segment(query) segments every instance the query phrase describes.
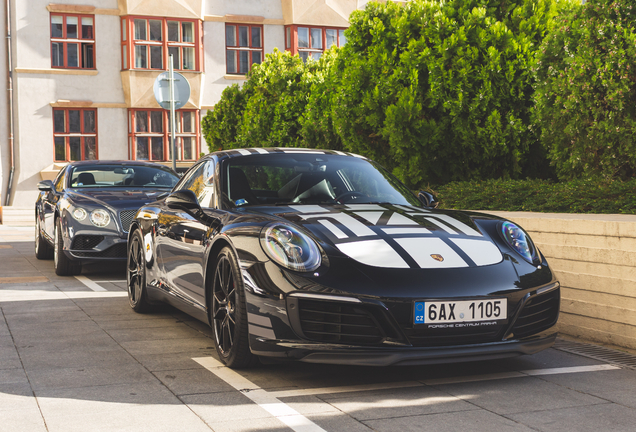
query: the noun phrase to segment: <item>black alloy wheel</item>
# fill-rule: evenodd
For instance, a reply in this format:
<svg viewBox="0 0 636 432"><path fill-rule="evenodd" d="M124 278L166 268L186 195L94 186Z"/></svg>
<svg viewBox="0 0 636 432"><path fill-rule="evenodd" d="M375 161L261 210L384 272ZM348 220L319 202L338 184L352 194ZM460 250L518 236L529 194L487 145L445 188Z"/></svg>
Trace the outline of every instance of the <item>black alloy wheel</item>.
<svg viewBox="0 0 636 432"><path fill-rule="evenodd" d="M39 212L36 211L35 242L35 255L37 259L42 260L47 260L53 258L53 248L43 236L41 230L40 219Z"/></svg>
<svg viewBox="0 0 636 432"><path fill-rule="evenodd" d="M55 222L54 243L54 250L53 254L55 273L59 276L73 276L81 273L81 263L72 260L67 257L63 251L63 243L61 223L58 217Z"/></svg>
<svg viewBox="0 0 636 432"><path fill-rule="evenodd" d="M127 267L127 284L129 304L134 311L138 313L143 313L150 310L151 306L147 299L145 270L146 264L144 248L143 243L143 239L139 230L134 231L128 250Z"/></svg>
<svg viewBox="0 0 636 432"><path fill-rule="evenodd" d="M258 358L250 352L249 344L246 305L242 279L237 261L230 247L225 247L218 253L211 290L211 322L214 333L216 350L222 362L232 368L242 368L254 365Z"/></svg>

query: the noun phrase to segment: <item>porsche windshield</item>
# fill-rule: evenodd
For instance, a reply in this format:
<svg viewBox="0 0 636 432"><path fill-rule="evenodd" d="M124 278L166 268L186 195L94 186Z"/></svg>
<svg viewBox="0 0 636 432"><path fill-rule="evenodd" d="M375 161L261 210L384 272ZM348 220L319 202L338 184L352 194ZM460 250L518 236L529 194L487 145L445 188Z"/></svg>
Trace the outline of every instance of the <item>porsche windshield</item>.
<svg viewBox="0 0 636 432"><path fill-rule="evenodd" d="M267 155L246 156L229 160L223 171L223 181L224 195L234 206L257 205L278 205L294 203L309 204L382 203L422 206L414 194L396 178L382 167L365 159L348 156L308 153L299 153L275 153Z"/></svg>
<svg viewBox="0 0 636 432"><path fill-rule="evenodd" d="M170 189L176 184L179 178L171 170L156 167L139 165L115 165L97 164L95 165L81 165L74 168L71 175L70 184L70 188L126 187L159 188Z"/></svg>

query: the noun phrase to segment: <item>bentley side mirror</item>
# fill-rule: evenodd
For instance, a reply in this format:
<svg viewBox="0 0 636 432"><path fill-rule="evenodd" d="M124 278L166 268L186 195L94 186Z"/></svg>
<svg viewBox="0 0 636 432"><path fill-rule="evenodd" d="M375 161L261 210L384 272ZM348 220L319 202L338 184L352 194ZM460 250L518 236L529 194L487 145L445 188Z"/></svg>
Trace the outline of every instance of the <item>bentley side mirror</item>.
<svg viewBox="0 0 636 432"><path fill-rule="evenodd" d="M427 207L436 208L438 207L439 203L431 193L424 191L420 191L418 195L419 200Z"/></svg>
<svg viewBox="0 0 636 432"><path fill-rule="evenodd" d="M180 209L195 212L202 211L196 196L191 190L183 189L174 192L169 195L165 198L165 202L168 207L172 209Z"/></svg>
<svg viewBox="0 0 636 432"><path fill-rule="evenodd" d="M52 181L50 180L42 180L44 181L40 181L37 185L38 190L41 191L46 192L50 192L54 190L54 185Z"/></svg>

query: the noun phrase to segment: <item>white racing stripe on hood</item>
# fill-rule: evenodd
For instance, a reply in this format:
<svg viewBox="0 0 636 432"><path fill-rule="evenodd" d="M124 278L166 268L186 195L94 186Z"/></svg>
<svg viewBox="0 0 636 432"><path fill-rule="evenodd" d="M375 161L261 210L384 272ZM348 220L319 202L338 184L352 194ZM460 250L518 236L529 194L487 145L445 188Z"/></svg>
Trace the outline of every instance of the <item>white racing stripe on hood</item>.
<svg viewBox="0 0 636 432"><path fill-rule="evenodd" d="M456 245L474 261L476 265L481 266L495 264L502 261L503 257L499 249L491 242L487 240L467 239L451 239Z"/></svg>
<svg viewBox="0 0 636 432"><path fill-rule="evenodd" d="M337 246L342 252L355 260L364 264L376 267L393 268L409 268L409 266L391 246L383 240L368 240L339 244Z"/></svg>
<svg viewBox="0 0 636 432"><path fill-rule="evenodd" d="M253 155L251 154L253 153L248 150L242 149L238 149L240 150L236 150L242 155Z"/></svg>
<svg viewBox="0 0 636 432"><path fill-rule="evenodd" d="M326 219L330 219L334 220L338 222L347 228L352 231L355 236L359 237L376 235L374 231L369 228L364 224L353 217L345 213L331 213L327 214L311 215L300 214L299 216L304 219L312 219L317 218L322 220Z"/></svg>
<svg viewBox="0 0 636 432"><path fill-rule="evenodd" d="M403 205L394 205L394 207L401 209L407 212L417 212L421 213L423 212L430 213L429 211L424 209L412 207L410 207Z"/></svg>
<svg viewBox="0 0 636 432"><path fill-rule="evenodd" d="M317 205L297 205L295 206L291 205L288 207L300 213L327 213L331 211Z"/></svg>
<svg viewBox="0 0 636 432"><path fill-rule="evenodd" d="M421 268L449 268L468 267L468 264L448 245L438 238L403 238L395 240L417 263ZM431 255L441 255L443 261L434 260Z"/></svg>
<svg viewBox="0 0 636 432"><path fill-rule="evenodd" d="M439 214L435 214L426 218L433 223L432 217L439 219L454 227L463 233L467 235L472 236L482 237L482 234L469 226L450 216L446 215Z"/></svg>
<svg viewBox="0 0 636 432"><path fill-rule="evenodd" d="M269 154L269 152L268 151L261 148L254 148L252 149L261 154Z"/></svg>
<svg viewBox="0 0 636 432"><path fill-rule="evenodd" d="M387 225L419 225L419 223L399 213L393 213L387 223Z"/></svg>
<svg viewBox="0 0 636 432"><path fill-rule="evenodd" d="M387 209L377 204L347 204L346 206L347 210L356 211L386 211Z"/></svg>
<svg viewBox="0 0 636 432"><path fill-rule="evenodd" d="M378 211L380 212L372 211L369 211L365 212L355 212L354 214L361 217L366 220L372 225L376 225L384 213L384 211Z"/></svg>
<svg viewBox="0 0 636 432"><path fill-rule="evenodd" d="M406 228L408 227L401 228L383 228L382 231L388 235L411 234L431 234L430 230L424 227L418 227Z"/></svg>
<svg viewBox="0 0 636 432"><path fill-rule="evenodd" d="M348 238L348 236L330 221L323 219L318 219L319 224L320 223L339 239Z"/></svg>

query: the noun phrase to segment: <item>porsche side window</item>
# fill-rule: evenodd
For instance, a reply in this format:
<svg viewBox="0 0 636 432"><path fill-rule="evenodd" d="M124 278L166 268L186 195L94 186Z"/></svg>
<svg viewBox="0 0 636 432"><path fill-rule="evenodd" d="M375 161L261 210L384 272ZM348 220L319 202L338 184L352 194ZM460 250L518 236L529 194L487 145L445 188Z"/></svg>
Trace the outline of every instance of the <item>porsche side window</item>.
<svg viewBox="0 0 636 432"><path fill-rule="evenodd" d="M214 161L210 160L204 164L203 175L203 187L201 191L197 196L199 203L202 206L200 207L211 208L215 207L214 202L214 187L215 165Z"/></svg>
<svg viewBox="0 0 636 432"><path fill-rule="evenodd" d="M191 190L197 197L200 204L201 202L201 197L204 190L204 175L205 163L198 165L184 181L179 188L183 190L186 189Z"/></svg>

